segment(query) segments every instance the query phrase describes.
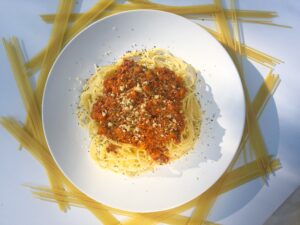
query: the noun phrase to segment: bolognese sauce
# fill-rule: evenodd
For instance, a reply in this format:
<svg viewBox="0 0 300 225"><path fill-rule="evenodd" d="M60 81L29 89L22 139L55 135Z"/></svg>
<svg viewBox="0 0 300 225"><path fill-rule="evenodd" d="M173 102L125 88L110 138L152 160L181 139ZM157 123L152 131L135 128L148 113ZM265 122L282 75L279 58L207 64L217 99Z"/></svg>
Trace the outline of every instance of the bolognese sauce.
<svg viewBox="0 0 300 225"><path fill-rule="evenodd" d="M130 144L134 146L144 148L151 158L157 162L163 164L169 162L167 144L171 142L179 143L182 132L185 126L184 115L182 109L182 103L187 91L185 87L183 79L167 68L157 67L151 69L139 64L133 60L126 58L118 68L104 79L103 90L103 94L93 105L91 114L91 118L97 122L98 126L98 134L103 135L117 142ZM117 146L109 146L106 151L117 154Z"/></svg>

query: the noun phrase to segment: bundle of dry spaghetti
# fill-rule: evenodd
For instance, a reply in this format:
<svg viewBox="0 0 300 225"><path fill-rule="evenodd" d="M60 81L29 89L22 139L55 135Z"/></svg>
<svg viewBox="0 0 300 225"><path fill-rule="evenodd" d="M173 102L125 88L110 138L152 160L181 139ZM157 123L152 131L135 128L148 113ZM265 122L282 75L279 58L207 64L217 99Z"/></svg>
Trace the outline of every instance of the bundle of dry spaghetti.
<svg viewBox="0 0 300 225"><path fill-rule="evenodd" d="M280 161L269 155L258 120L270 98L276 90L280 80L278 75L273 74L273 69L281 61L265 53L247 45L242 42L239 27L240 23L255 23L259 25L269 25L283 27L288 27L272 23L272 19L277 16L276 12L268 11L246 10L235 9L235 0L231 0L231 9L224 9L220 0L216 0L211 4L191 6L173 6L157 4L147 0L131 0L124 4L117 3L113 0L100 0L85 13L72 13L74 0L61 0L56 14L40 15L46 23L53 23L52 31L47 46L31 59L25 62L22 51L16 37L3 42L27 115L24 125L9 117L2 117L0 123L31 155L37 159L46 170L50 183L50 187L30 186L34 196L40 199L57 203L60 209L65 211L71 206L86 208L98 218L104 225L123 224L139 224L143 218L143 224L152 225L162 222L168 224L178 225L183 224L215 224L211 221L206 220L218 196L259 177L266 183L269 174L280 168ZM166 11L192 18L208 19L216 22L216 30L204 27L221 42L228 51L238 68L246 98L246 125L238 151L227 172L207 191L195 199L177 208L161 212L142 214L131 213L107 207L88 197L71 184L58 168L53 159L46 144L42 128L41 111L41 100L46 78L55 59L63 47L80 31L92 22L109 15L128 10L136 9L154 9ZM253 101L250 100L248 88L245 81L242 61L244 56L271 69L264 80ZM246 156L246 146L249 142L251 154L255 157L250 161L245 156L245 164L235 169L235 163L242 153ZM31 85L30 76L40 70L36 88ZM128 216L127 220L121 222L114 216L118 214ZM180 213L192 208L192 215L188 217L180 215Z"/></svg>

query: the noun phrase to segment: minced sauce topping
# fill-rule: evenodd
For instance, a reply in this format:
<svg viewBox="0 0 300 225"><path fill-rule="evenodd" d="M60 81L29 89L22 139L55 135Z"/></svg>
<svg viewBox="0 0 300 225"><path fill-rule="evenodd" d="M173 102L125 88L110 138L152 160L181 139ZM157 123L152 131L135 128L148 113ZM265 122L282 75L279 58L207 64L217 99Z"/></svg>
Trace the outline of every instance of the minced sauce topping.
<svg viewBox="0 0 300 225"><path fill-rule="evenodd" d="M117 142L130 144L134 146L144 148L152 159L162 164L169 162L167 144L171 142L179 143L182 132L185 126L184 115L182 109L182 101L186 94L186 90L183 79L178 76L172 71L166 68L158 67L151 69L145 67L130 59L125 59L121 65L110 75L105 78L103 95L94 103L91 114L91 118L98 122L98 134L103 135ZM106 149L106 151L117 154L118 150L117 146L111 144Z"/></svg>

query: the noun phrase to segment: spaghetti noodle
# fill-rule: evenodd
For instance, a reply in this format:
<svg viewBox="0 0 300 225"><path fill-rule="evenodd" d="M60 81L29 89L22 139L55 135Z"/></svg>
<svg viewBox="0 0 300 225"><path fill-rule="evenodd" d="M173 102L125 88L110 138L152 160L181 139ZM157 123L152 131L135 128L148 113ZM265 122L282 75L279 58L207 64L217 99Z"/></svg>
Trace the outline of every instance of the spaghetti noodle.
<svg viewBox="0 0 300 225"><path fill-rule="evenodd" d="M196 73L194 69L183 61L164 50L155 48L147 51L138 51L127 53L115 64L96 68L96 72L87 82L80 97L78 115L81 125L87 128L91 137L90 152L92 158L98 162L101 167L129 175L136 175L151 169L160 164L164 164L179 158L192 148L199 135L201 119L200 106L195 95Z"/></svg>

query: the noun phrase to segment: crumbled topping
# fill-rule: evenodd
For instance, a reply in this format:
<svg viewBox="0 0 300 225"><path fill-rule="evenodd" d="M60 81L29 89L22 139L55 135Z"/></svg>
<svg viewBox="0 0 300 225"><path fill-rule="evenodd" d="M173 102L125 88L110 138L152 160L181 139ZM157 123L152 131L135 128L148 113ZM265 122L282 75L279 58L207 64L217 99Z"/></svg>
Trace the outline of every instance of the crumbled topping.
<svg viewBox="0 0 300 225"><path fill-rule="evenodd" d="M161 163L166 163L168 160L168 152L166 145L171 141L176 142L180 142L180 135L184 128L185 124L182 112L182 100L185 96L186 91L183 80L172 71L166 68L158 68L149 69L139 64L132 60L124 60L123 64L112 74L105 79L103 84L104 88L103 94L93 106L91 117L99 123L98 135L104 135L113 140L122 143L127 143L136 146L143 146L153 159ZM110 147L110 152L117 152L116 148Z"/></svg>

